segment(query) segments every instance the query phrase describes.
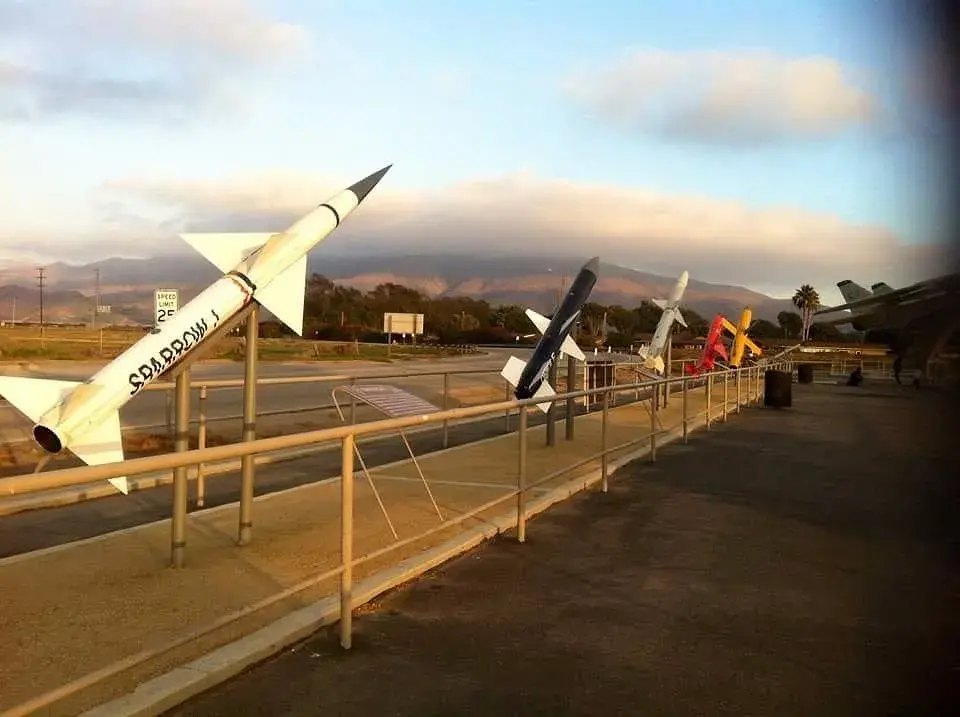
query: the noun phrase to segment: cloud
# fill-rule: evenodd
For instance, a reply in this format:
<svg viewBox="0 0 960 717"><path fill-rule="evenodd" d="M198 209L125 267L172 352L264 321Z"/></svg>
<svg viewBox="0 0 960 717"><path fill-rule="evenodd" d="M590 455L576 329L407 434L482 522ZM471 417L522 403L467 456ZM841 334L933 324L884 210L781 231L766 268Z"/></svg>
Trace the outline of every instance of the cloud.
<svg viewBox="0 0 960 717"><path fill-rule="evenodd" d="M767 51L701 51L681 52L641 49L623 55L604 66L580 69L567 78L562 87L568 96L607 122L630 132L655 134L682 141L743 145L779 141L795 138L821 138L876 121L878 114L877 103L866 91L854 85L836 60L825 57L786 58Z"/></svg>
<svg viewBox="0 0 960 717"><path fill-rule="evenodd" d="M304 48L308 38L302 28L264 17L249 0L65 0L54 7L32 2L6 3L0 11L0 119L35 120L66 113L103 114L134 110L145 116L168 117L171 111L179 118L193 106L229 101L234 84Z"/></svg>
<svg viewBox="0 0 960 717"><path fill-rule="evenodd" d="M400 251L450 253L541 254L583 257L599 254L603 260L641 270L674 275L686 267L695 278L786 293L805 281L826 288L845 278L900 283L930 276L940 255L939 246L907 246L884 228L851 224L831 215L787 207L754 207L711 197L671 195L651 190L585 184L521 174L458 184L427 193L393 189L389 173L383 183L323 246L322 252L374 254ZM109 183L101 191L119 205L134 200L161 209L173 231L278 231L358 177L328 178L305 174L266 174L233 179L182 181L137 176Z"/></svg>

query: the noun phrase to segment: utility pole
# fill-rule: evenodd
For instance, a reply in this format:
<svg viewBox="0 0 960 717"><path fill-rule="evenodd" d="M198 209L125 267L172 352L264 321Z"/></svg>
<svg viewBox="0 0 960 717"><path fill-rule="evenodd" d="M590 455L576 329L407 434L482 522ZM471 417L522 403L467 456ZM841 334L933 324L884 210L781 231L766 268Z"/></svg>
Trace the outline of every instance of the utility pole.
<svg viewBox="0 0 960 717"><path fill-rule="evenodd" d="M93 314L93 328L96 329L97 323L97 315L101 304L100 297L100 271L98 267L95 271L95 304Z"/></svg>
<svg viewBox="0 0 960 717"><path fill-rule="evenodd" d="M38 267L38 277L40 293L40 326L41 348L44 348L43 340L44 336L44 291L45 267Z"/></svg>

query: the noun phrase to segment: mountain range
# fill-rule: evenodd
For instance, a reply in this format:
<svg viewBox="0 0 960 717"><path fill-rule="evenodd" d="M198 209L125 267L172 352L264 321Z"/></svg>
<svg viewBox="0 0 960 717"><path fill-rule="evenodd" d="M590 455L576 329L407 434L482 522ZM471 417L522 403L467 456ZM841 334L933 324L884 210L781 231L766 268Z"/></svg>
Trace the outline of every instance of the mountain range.
<svg viewBox="0 0 960 717"><path fill-rule="evenodd" d="M433 298L460 295L485 300L492 304L519 304L543 312L551 312L562 284L566 289L585 259L545 258L541 256L430 255L329 256L316 251L308 257L308 272L324 275L336 283L367 291L382 283L390 282L414 288ZM87 322L92 319L97 270L102 304L110 306L109 322L116 324L150 324L153 319L153 293L156 288L179 288L182 306L219 276L219 271L200 256L191 254L140 259L112 258L78 266L59 262L45 266L44 319L51 322ZM742 287L710 283L691 277L681 304L708 318L719 311L732 318L749 305L755 317L776 321L777 314L784 310L796 311L790 300L773 298ZM601 304L633 307L653 298L665 298L677 279L601 262L599 278L590 299ZM40 297L36 267L20 265L0 268L0 320L38 321Z"/></svg>

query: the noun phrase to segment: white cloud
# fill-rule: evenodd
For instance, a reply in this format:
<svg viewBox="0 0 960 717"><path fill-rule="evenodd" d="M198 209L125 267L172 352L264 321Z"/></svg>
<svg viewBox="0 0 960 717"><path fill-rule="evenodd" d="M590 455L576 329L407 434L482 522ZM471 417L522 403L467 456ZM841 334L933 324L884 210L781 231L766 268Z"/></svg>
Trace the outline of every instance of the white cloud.
<svg viewBox="0 0 960 717"><path fill-rule="evenodd" d="M430 193L393 190L390 173L366 201L324 245L324 251L369 253L399 251L475 252L580 256L600 255L603 260L646 271L674 274L687 267L693 276L707 281L790 290L804 281L831 288L841 278L902 283L933 274L939 248L907 246L882 227L854 225L835 216L787 207L752 207L726 200L699 196L668 195L654 190L583 184L520 174L453 185ZM130 178L112 183L102 190L121 204L127 198L154 203L175 220L166 225L180 231L280 231L319 202L360 177L333 179L304 174L271 174L219 180L180 181L146 177Z"/></svg>
<svg viewBox="0 0 960 717"><path fill-rule="evenodd" d="M304 48L308 38L302 28L266 17L248 0L66 0L53 6L24 2L5 6L0 13L0 118L19 120L40 119L62 113L114 114L125 109L136 109L146 116L172 109L180 115L191 107L229 100L236 83Z"/></svg>
<svg viewBox="0 0 960 717"><path fill-rule="evenodd" d="M567 78L562 87L574 99L606 120L628 131L649 132L683 140L740 144L750 144L796 137L821 137L835 134L847 128L870 123L876 119L877 105L868 93L854 84L837 61L826 57L783 57L767 51L699 51L683 52L643 49L625 54L601 67L583 68Z"/></svg>

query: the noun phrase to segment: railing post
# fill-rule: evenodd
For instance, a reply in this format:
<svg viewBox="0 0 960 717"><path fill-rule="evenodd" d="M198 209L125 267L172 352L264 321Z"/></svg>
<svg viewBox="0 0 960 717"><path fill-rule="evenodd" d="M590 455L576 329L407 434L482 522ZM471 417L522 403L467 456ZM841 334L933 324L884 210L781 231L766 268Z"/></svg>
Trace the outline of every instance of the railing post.
<svg viewBox="0 0 960 717"><path fill-rule="evenodd" d="M174 399L174 390L168 389L165 392L165 412L167 431L168 437L173 438L174 434L174 425L173 421L174 417L173 411Z"/></svg>
<svg viewBox="0 0 960 717"><path fill-rule="evenodd" d="M650 461L654 462L656 459L657 435L657 426L658 406L659 400L655 400L651 402L650 419L650 433L649 437L650 443ZM661 386L665 389L665 384L655 384L655 388Z"/></svg>
<svg viewBox="0 0 960 717"><path fill-rule="evenodd" d="M519 543L525 542L525 507L526 473L527 443L527 434L528 414L527 405L519 408L519 423L518 438L519 442L518 455L518 482L517 505L517 539Z"/></svg>
<svg viewBox="0 0 960 717"><path fill-rule="evenodd" d="M609 395L609 391L604 391L602 400L601 439L601 492L607 493L608 488L608 460L607 449L608 437Z"/></svg>
<svg viewBox="0 0 960 717"><path fill-rule="evenodd" d="M576 406L576 398L568 398L566 401L566 411L565 438L569 441L574 439L574 421ZM567 383L566 393L575 392L577 383L577 359L573 356L567 356Z"/></svg>
<svg viewBox="0 0 960 717"><path fill-rule="evenodd" d="M510 401L513 397L511 387L511 385L504 379L505 390L505 394L504 401ZM509 408L505 410L504 418L505 422L505 432L508 433L510 432L510 410Z"/></svg>
<svg viewBox="0 0 960 717"><path fill-rule="evenodd" d="M351 396L350 410L349 415L350 424L355 426L356 422L356 410L357 406L355 397ZM352 387L356 385L357 381L356 376L352 376L350 380L350 384Z"/></svg>
<svg viewBox="0 0 960 717"><path fill-rule="evenodd" d="M256 387L259 323L259 306L253 301L253 307L246 320L245 352L243 398L243 433L242 440L246 442L255 440L256 404ZM249 544L252 536L252 511L254 491L254 476L255 462L253 453L241 457L241 484L239 514L238 544L242 546Z"/></svg>
<svg viewBox="0 0 960 717"><path fill-rule="evenodd" d="M681 421L682 425L682 438L684 443L687 443L688 439L688 378L684 375L681 381L682 401L682 417Z"/></svg>
<svg viewBox="0 0 960 717"><path fill-rule="evenodd" d="M352 591L354 480L354 455L355 435L349 434L342 439L341 464L341 558L342 570L340 578L340 644L343 649L350 649L352 645Z"/></svg>
<svg viewBox="0 0 960 717"><path fill-rule="evenodd" d="M705 416L706 420L705 425L706 430L709 431L711 426L712 418L712 390L713 374L711 372L707 374L705 381L705 391L706 409Z"/></svg>
<svg viewBox="0 0 960 717"><path fill-rule="evenodd" d="M449 407L448 401L450 376L449 372L444 372L443 377L442 402L443 410L447 410ZM449 425L449 421L444 418L442 425L442 446L444 449L448 448L449 442L449 437L448 433Z"/></svg>
<svg viewBox="0 0 960 717"><path fill-rule="evenodd" d="M199 413L198 436L198 449L204 449L206 446L206 432L207 428L206 413L207 385L201 385L199 391L199 402L198 409ZM196 507L203 507L205 503L205 467L202 460L197 465L197 486Z"/></svg>
<svg viewBox="0 0 960 717"><path fill-rule="evenodd" d="M726 423L728 412L728 392L729 376L729 372L724 372L723 391L723 399L722 422Z"/></svg>
<svg viewBox="0 0 960 717"><path fill-rule="evenodd" d="M174 469L173 480L173 499L171 529L171 563L174 568L182 568L184 564L185 554L188 495L187 470L186 465ZM175 441L174 448L175 452L183 452L189 449L190 389L190 370L187 368L177 375L175 384L176 390Z"/></svg>
<svg viewBox="0 0 960 717"><path fill-rule="evenodd" d="M739 415L740 411L741 397L741 371L738 367L735 380L736 382L736 399L735 412Z"/></svg>

